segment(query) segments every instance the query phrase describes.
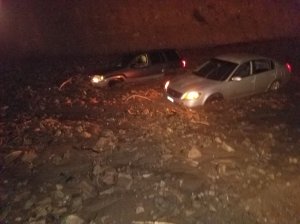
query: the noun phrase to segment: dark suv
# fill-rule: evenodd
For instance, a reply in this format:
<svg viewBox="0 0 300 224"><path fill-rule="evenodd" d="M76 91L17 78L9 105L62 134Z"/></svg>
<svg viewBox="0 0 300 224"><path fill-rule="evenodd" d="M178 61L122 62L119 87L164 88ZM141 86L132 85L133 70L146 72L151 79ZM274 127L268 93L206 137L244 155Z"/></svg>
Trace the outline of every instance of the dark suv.
<svg viewBox="0 0 300 224"><path fill-rule="evenodd" d="M168 74L172 74L185 67L186 63L178 54L175 50L171 49L166 49L162 50L154 50L150 51L140 52L125 54L121 56L117 59L107 68L102 71L96 73L91 76L91 81L93 85L102 87L105 86L110 86L116 83L120 82L124 82L147 79L158 77Z"/></svg>

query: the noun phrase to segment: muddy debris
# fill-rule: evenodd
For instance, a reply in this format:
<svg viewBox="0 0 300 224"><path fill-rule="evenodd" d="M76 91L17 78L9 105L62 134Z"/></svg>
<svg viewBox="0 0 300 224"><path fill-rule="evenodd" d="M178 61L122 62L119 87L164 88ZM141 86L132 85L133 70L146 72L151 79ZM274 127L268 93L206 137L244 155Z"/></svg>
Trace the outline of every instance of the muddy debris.
<svg viewBox="0 0 300 224"><path fill-rule="evenodd" d="M57 73L58 79L54 82L40 81L39 85L35 84L8 82L7 85L0 84L3 89L14 89L15 94L8 96L0 107L0 223L28 223L32 224L55 223L75 224L122 223L142 224L217 223L292 223L299 223L299 168L299 93L299 86L292 85L275 93L269 93L229 102L222 102L202 108L188 109L168 102L164 97L163 84L164 80L156 80L152 82L130 84L115 88L103 89L92 88L81 76L71 77L63 77Z"/></svg>

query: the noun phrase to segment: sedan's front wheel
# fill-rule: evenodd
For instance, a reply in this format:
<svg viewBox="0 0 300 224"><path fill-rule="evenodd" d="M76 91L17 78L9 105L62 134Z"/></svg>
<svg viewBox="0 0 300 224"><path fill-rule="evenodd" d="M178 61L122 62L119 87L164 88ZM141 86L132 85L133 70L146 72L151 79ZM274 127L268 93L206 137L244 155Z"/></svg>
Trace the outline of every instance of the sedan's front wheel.
<svg viewBox="0 0 300 224"><path fill-rule="evenodd" d="M281 86L281 85L280 81L276 80L270 85L270 86L269 90L272 91L277 91Z"/></svg>

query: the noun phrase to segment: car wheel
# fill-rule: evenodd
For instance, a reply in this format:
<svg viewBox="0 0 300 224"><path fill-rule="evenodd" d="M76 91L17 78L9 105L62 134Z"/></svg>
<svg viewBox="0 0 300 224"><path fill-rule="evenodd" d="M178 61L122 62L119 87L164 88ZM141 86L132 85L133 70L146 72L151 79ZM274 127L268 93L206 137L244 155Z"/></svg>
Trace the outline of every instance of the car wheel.
<svg viewBox="0 0 300 224"><path fill-rule="evenodd" d="M205 101L205 105L210 104L221 101L224 99L222 95L220 94L212 94L214 95L207 97L209 98Z"/></svg>
<svg viewBox="0 0 300 224"><path fill-rule="evenodd" d="M110 80L108 83L108 85L109 87L113 87L122 85L122 84L124 81L125 80L120 78L118 79Z"/></svg>
<svg viewBox="0 0 300 224"><path fill-rule="evenodd" d="M277 91L281 86L281 85L280 81L276 80L270 85L269 90L272 91Z"/></svg>

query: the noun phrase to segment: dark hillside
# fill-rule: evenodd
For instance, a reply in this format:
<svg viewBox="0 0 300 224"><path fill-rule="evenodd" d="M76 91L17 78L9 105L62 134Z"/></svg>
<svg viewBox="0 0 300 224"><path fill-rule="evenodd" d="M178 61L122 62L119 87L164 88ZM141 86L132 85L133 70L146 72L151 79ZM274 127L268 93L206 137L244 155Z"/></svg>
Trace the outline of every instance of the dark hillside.
<svg viewBox="0 0 300 224"><path fill-rule="evenodd" d="M283 38L290 38L300 35L300 25L299 2L295 0L286 1L272 0L246 0L242 1L234 0L219 1L205 0L166 0L162 1L134 0L119 0L103 1L95 0L77 1L59 0L43 1L37 0L23 1L19 0L15 1L3 0L1 4L0 23L1 34L0 43L2 55L8 53L18 56L32 54L54 55L71 54L83 55L108 53L146 48L172 47L181 48L187 48L255 41Z"/></svg>

